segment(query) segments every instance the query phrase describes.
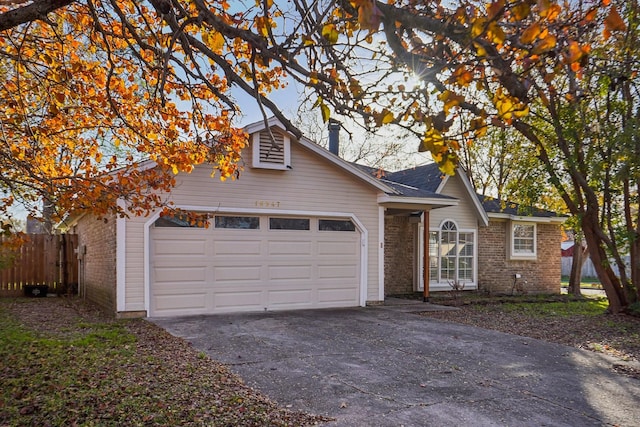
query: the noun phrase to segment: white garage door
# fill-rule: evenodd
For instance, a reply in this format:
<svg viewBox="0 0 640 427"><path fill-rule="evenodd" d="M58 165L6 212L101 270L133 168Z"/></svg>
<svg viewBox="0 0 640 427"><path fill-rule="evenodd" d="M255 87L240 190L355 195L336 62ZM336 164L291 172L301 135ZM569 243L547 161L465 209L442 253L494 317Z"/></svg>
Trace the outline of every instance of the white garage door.
<svg viewBox="0 0 640 427"><path fill-rule="evenodd" d="M189 223L175 218L160 218L151 228L151 257L150 316L166 316L243 311L252 311L359 306L360 262L360 234L351 221L339 219L223 215L212 218L209 228L188 227Z"/></svg>

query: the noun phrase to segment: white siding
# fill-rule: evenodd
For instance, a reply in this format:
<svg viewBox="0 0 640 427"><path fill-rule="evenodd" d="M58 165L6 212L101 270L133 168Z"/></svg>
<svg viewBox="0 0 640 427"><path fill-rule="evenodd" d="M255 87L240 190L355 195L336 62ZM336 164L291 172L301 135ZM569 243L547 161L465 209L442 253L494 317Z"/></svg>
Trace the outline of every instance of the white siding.
<svg viewBox="0 0 640 427"><path fill-rule="evenodd" d="M434 209L430 213L430 228L438 228L443 220L451 219L455 221L460 229L470 229L477 230L478 224L478 217L476 211L476 207L459 175L449 177L441 193L441 194L457 198L459 202L458 206Z"/></svg>
<svg viewBox="0 0 640 427"><path fill-rule="evenodd" d="M368 231L367 264L367 284L366 301L378 301L378 246L379 242L377 193L375 189L292 141L291 148L291 169L283 171L251 168L250 149L244 149L244 159L245 169L237 180L220 181L218 177L210 178L212 167L205 165L199 166L190 174L182 173L176 176L177 184L169 197L177 206L197 206L214 210L221 207L228 209L249 209L272 210L276 212L293 211L353 213ZM127 227L126 310L144 310L144 224L150 219L138 217L128 219Z"/></svg>

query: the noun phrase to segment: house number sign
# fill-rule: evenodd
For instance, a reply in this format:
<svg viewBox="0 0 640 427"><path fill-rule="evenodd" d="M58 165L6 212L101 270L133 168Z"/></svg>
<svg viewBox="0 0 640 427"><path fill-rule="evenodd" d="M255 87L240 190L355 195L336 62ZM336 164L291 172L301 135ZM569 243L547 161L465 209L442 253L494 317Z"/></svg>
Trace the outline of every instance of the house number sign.
<svg viewBox="0 0 640 427"><path fill-rule="evenodd" d="M280 201L259 200L258 200L255 201L255 206L258 207L265 207L270 208L268 207L275 208L280 207Z"/></svg>

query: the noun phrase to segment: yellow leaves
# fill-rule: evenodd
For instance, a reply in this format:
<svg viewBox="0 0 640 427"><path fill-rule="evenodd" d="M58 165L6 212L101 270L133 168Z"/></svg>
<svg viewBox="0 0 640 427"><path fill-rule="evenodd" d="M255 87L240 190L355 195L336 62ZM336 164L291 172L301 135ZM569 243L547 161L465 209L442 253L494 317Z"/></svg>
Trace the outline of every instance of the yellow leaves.
<svg viewBox="0 0 640 427"><path fill-rule="evenodd" d="M497 110L498 115L504 122L510 123L514 118L519 119L524 117L529 114L529 107L507 93L502 88L498 88L495 93L493 98L493 102Z"/></svg>
<svg viewBox="0 0 640 427"><path fill-rule="evenodd" d="M506 37L504 32L497 22L493 21L489 24L487 30L487 38L492 42L496 44L501 44L505 41Z"/></svg>
<svg viewBox="0 0 640 427"><path fill-rule="evenodd" d="M460 148L456 140L445 140L445 139L441 132L434 128L430 128L425 133L418 150L420 152L429 151L442 172L448 175L454 175L458 162L458 158L454 151Z"/></svg>
<svg viewBox="0 0 640 427"><path fill-rule="evenodd" d="M378 126L388 124L393 122L395 118L393 113L386 109L381 112L381 113L376 115L376 122Z"/></svg>
<svg viewBox="0 0 640 427"><path fill-rule="evenodd" d="M314 41L310 36L306 35L302 35L302 37L303 43L305 47L312 46L316 43Z"/></svg>
<svg viewBox="0 0 640 427"><path fill-rule="evenodd" d="M321 34L330 44L335 44L338 40L339 34L337 30L335 25L331 23L328 23L323 26Z"/></svg>
<svg viewBox="0 0 640 427"><path fill-rule="evenodd" d="M535 22L524 30L520 37L520 42L524 44L532 44L538 37L542 33L542 28L539 22Z"/></svg>
<svg viewBox="0 0 640 427"><path fill-rule="evenodd" d="M546 19L551 22L557 18L561 12L561 8L558 4L554 3L549 0L537 0L537 6L538 12L541 17Z"/></svg>
<svg viewBox="0 0 640 427"><path fill-rule="evenodd" d="M484 33L487 20L483 17L478 17L473 23L471 29L471 36L472 38L476 38L483 34Z"/></svg>
<svg viewBox="0 0 640 427"><path fill-rule="evenodd" d="M488 127L485 120L482 118L475 118L470 121L470 130L474 132L474 136L478 138L486 135Z"/></svg>
<svg viewBox="0 0 640 427"><path fill-rule="evenodd" d="M528 2L521 2L515 6L511 7L511 16L513 20L518 21L523 20L528 17L531 11L531 8Z"/></svg>
<svg viewBox="0 0 640 427"><path fill-rule="evenodd" d="M212 31L202 30L201 34L203 43L205 43L210 49L216 53L220 53L221 52L225 42L224 36L220 33L216 31Z"/></svg>
<svg viewBox="0 0 640 427"><path fill-rule="evenodd" d="M264 37L268 37L271 28L275 28L275 22L268 18L263 16L256 16L254 23L256 28L259 34Z"/></svg>
<svg viewBox="0 0 640 427"><path fill-rule="evenodd" d="M447 175L452 176L455 174L455 170L458 164L457 160L457 156L448 155L444 155L439 158L435 157L434 158L438 164L441 171ZM445 153L448 154L450 153Z"/></svg>
<svg viewBox="0 0 640 427"><path fill-rule="evenodd" d="M438 153L444 148L445 140L441 132L433 127L426 131L421 144L418 150L419 152L423 152L428 151L432 153Z"/></svg>
<svg viewBox="0 0 640 427"><path fill-rule="evenodd" d="M324 123L327 123L330 118L330 111L329 107L325 104L323 99L322 97L318 97L318 98L314 104L313 107L320 107L322 119Z"/></svg>
<svg viewBox="0 0 640 427"><path fill-rule="evenodd" d="M540 40L536 43L531 51L531 55L539 55L550 51L556 47L557 41L556 37L552 34L548 34L547 36Z"/></svg>
<svg viewBox="0 0 640 427"><path fill-rule="evenodd" d="M446 89L445 91L438 95L438 99L444 103L443 108L445 115L448 115L451 109L456 106L460 105L466 99L462 96L454 93Z"/></svg>

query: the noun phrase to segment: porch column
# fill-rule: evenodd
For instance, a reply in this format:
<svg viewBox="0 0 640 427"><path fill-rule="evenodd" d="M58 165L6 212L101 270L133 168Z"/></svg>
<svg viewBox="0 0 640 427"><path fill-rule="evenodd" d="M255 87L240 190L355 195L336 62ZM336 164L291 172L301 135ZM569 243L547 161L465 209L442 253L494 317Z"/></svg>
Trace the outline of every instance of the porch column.
<svg viewBox="0 0 640 427"><path fill-rule="evenodd" d="M429 249L429 211L426 209L423 213L423 218L424 223L423 230L424 234L423 239L423 302L429 302L429 282L430 276Z"/></svg>

